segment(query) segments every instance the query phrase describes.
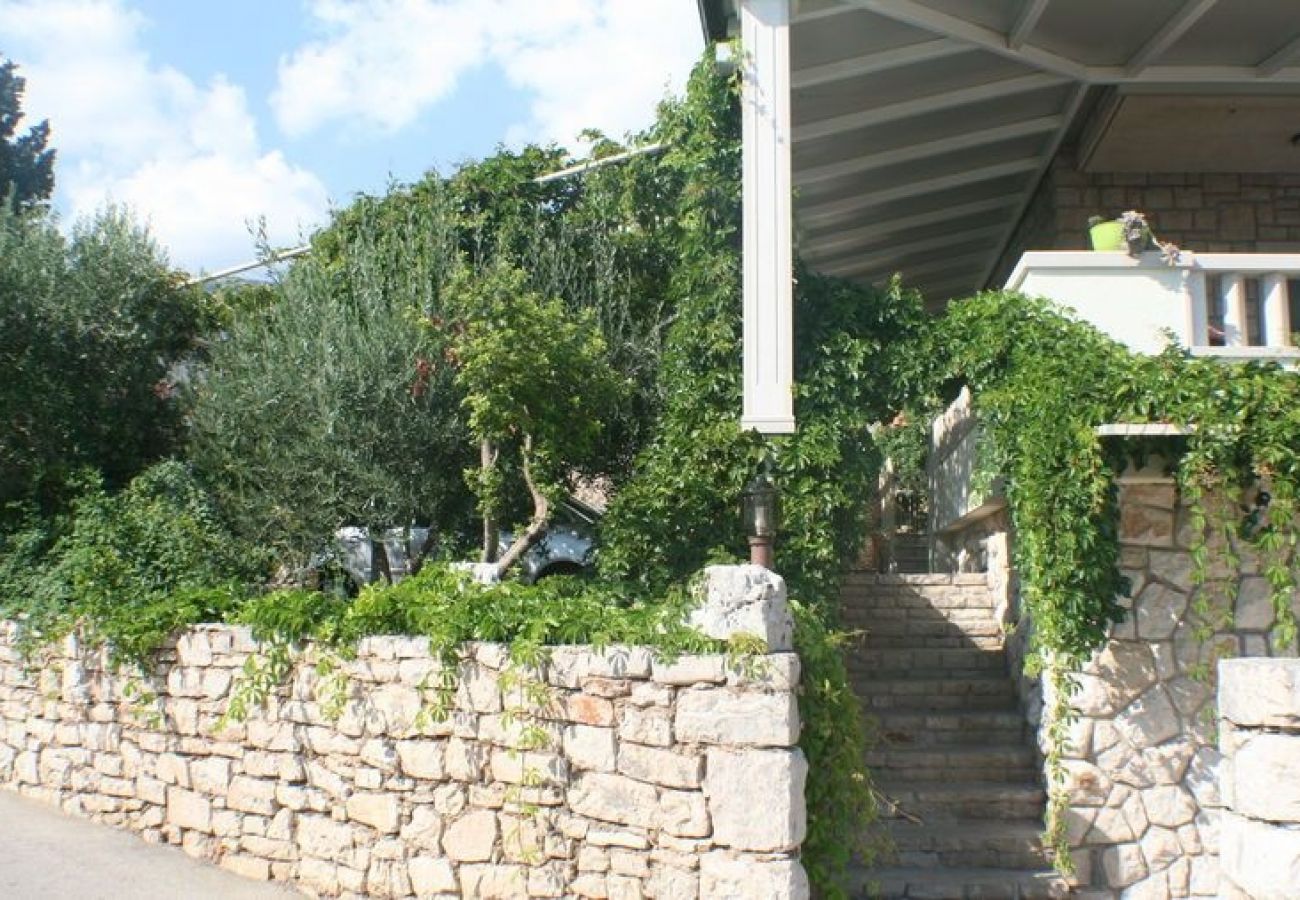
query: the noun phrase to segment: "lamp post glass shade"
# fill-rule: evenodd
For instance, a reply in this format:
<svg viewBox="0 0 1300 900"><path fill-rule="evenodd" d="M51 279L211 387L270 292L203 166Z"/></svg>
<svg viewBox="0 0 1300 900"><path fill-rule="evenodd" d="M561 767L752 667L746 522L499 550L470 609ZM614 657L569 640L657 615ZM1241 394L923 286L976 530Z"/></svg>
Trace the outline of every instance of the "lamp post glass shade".
<svg viewBox="0 0 1300 900"><path fill-rule="evenodd" d="M770 538L774 536L779 525L779 515L777 490L770 477L765 473L759 473L747 484L743 497L743 513L747 536L758 538Z"/></svg>

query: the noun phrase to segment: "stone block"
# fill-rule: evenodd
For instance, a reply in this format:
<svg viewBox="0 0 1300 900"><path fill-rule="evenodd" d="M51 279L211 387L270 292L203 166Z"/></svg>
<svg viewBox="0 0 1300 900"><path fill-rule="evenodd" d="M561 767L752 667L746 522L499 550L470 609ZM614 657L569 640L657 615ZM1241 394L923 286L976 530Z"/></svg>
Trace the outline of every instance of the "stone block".
<svg viewBox="0 0 1300 900"><path fill-rule="evenodd" d="M1218 708L1220 716L1237 725L1277 728L1300 728L1300 659L1239 658L1223 660L1219 664Z"/></svg>
<svg viewBox="0 0 1300 900"><path fill-rule="evenodd" d="M1241 579L1235 605L1234 624L1236 628L1257 631L1263 631L1271 628L1275 617L1275 613L1272 602L1272 590L1267 579L1259 576L1248 576Z"/></svg>
<svg viewBox="0 0 1300 900"><path fill-rule="evenodd" d="M581 693L568 695L564 703L564 717L570 722L592 726L612 726L615 721L613 704L607 699Z"/></svg>
<svg viewBox="0 0 1300 900"><path fill-rule="evenodd" d="M232 809L263 815L271 815L275 810L275 795L276 785L274 781L238 776L231 780L226 799L227 805Z"/></svg>
<svg viewBox="0 0 1300 900"><path fill-rule="evenodd" d="M397 741L396 748L401 770L404 774L414 778L440 780L444 775L444 742L428 740Z"/></svg>
<svg viewBox="0 0 1300 900"><path fill-rule="evenodd" d="M737 751L710 749L707 758L707 772L704 787L713 824L713 838L716 843L738 849L759 852L778 852L796 849L804 839L807 825L804 789L808 766L801 750L751 750Z"/></svg>
<svg viewBox="0 0 1300 900"><path fill-rule="evenodd" d="M490 861L498 836L497 814L489 810L476 809L468 812L446 826L442 840L443 849L449 859L460 862ZM461 886L467 890L468 886Z"/></svg>
<svg viewBox="0 0 1300 900"><path fill-rule="evenodd" d="M434 894L454 894L459 892L459 887L454 869L450 861L444 858L436 858L425 856L415 856L408 862L408 875L415 894L422 896Z"/></svg>
<svg viewBox="0 0 1300 900"><path fill-rule="evenodd" d="M1300 827L1300 734L1246 732L1238 735L1239 743L1231 758L1233 763L1223 777L1230 780L1231 805L1234 811L1253 818L1276 822L1291 822Z"/></svg>
<svg viewBox="0 0 1300 900"><path fill-rule="evenodd" d="M1135 602L1135 616L1138 637L1144 640L1164 640L1173 636L1186 610L1188 599L1186 594L1157 582L1151 582L1145 586Z"/></svg>
<svg viewBox="0 0 1300 900"><path fill-rule="evenodd" d="M1300 826L1283 826L1252 820L1226 811L1221 818L1220 844L1222 873L1254 900L1279 900L1296 897L1296 888L1300 883Z"/></svg>
<svg viewBox="0 0 1300 900"><path fill-rule="evenodd" d="M633 778L651 783L674 788L694 788L700 785L703 777L704 759L697 754L680 753L672 750L624 742L618 751L618 771Z"/></svg>
<svg viewBox="0 0 1300 900"><path fill-rule="evenodd" d="M573 724L566 726L563 735L563 747L565 755L578 768L604 772L613 772L617 764L617 741L613 728Z"/></svg>
<svg viewBox="0 0 1300 900"><path fill-rule="evenodd" d="M1180 733L1181 727L1177 714L1162 686L1156 685L1148 690L1119 714L1113 723L1136 750L1158 745Z"/></svg>
<svg viewBox="0 0 1300 900"><path fill-rule="evenodd" d="M698 655L683 656L671 661L655 660L651 677L657 683L675 686L684 686L704 683L721 684L726 681L726 657L721 654L696 654Z"/></svg>
<svg viewBox="0 0 1300 900"><path fill-rule="evenodd" d="M620 775L591 772L582 776L568 791L569 806L575 813L602 821L649 828L658 826L658 795L654 786Z"/></svg>
<svg viewBox="0 0 1300 900"><path fill-rule="evenodd" d="M749 900L804 900L810 896L810 888L806 874L797 860L757 860L751 857L739 857L724 851L713 851L702 855L700 862L699 885L700 896L710 898L745 898Z"/></svg>
<svg viewBox="0 0 1300 900"><path fill-rule="evenodd" d="M397 832L400 820L401 804L397 795L392 793L355 793L346 800L346 811L350 819L372 827L381 833L387 834Z"/></svg>
<svg viewBox="0 0 1300 900"><path fill-rule="evenodd" d="M1104 883L1113 888L1122 888L1144 879L1149 872L1140 848L1136 843L1114 845L1102 851L1102 865L1106 879Z"/></svg>
<svg viewBox="0 0 1300 900"><path fill-rule="evenodd" d="M662 789L659 793L658 823L662 834L686 838L706 838L711 832L711 822L705 796L698 791Z"/></svg>
<svg viewBox="0 0 1300 900"><path fill-rule="evenodd" d="M404 842L414 848L435 853L440 853L442 829L442 815L430 805L419 805L413 808L409 822L400 829L401 842L396 842L400 848Z"/></svg>
<svg viewBox="0 0 1300 900"><path fill-rule="evenodd" d="M223 757L210 757L202 759L196 759L190 765L190 775L193 788L204 793L213 794L224 793L230 784L231 772L231 760Z"/></svg>
<svg viewBox="0 0 1300 900"><path fill-rule="evenodd" d="M317 815L304 815L299 818L297 833L297 843L305 855L333 861L353 847L353 827L343 822L337 822L327 816Z"/></svg>
<svg viewBox="0 0 1300 900"><path fill-rule="evenodd" d="M211 833L212 804L209 799L191 791L176 787L169 787L167 793L167 823L189 830Z"/></svg>
<svg viewBox="0 0 1300 900"><path fill-rule="evenodd" d="M622 740L659 747L670 747L673 742L672 723L673 715L669 708L656 706L642 707L628 705L623 708L619 728L619 736Z"/></svg>
<svg viewBox="0 0 1300 900"><path fill-rule="evenodd" d="M679 695L674 727L678 741L717 744L789 747L797 743L800 724L795 696L789 692L767 693L720 688L682 691Z"/></svg>
<svg viewBox="0 0 1300 900"><path fill-rule="evenodd" d="M790 651L793 647L793 621L786 599L786 585L780 576L760 566L741 565L737 566L709 566L704 570L705 594L703 602L688 616L688 624L711 637L724 640L743 635L753 636L763 640L771 652Z"/></svg>

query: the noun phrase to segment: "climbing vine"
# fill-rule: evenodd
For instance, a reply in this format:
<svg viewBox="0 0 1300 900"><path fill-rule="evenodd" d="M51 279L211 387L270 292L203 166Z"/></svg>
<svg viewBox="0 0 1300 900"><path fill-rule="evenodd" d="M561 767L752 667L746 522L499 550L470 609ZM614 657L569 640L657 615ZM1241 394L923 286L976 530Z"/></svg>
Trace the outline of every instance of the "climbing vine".
<svg viewBox="0 0 1300 900"><path fill-rule="evenodd" d="M1207 641L1231 622L1232 597L1244 552L1255 554L1272 590L1276 644L1294 647L1297 627L1292 604L1297 582L1297 488L1300 484L1300 379L1273 364L1228 365L1194 357L1175 345L1155 356L1139 356L1043 301L1009 293L986 293L955 304L920 343L939 361L931 375L929 398L918 403L918 415L933 415L961 384L969 385L984 433L988 467L1005 475L1023 610L1032 623L1029 668L1046 675L1046 762L1053 786L1048 813L1048 839L1062 870L1071 865L1065 842L1061 757L1066 745L1076 673L1105 640L1110 626L1124 617L1128 583L1120 573L1116 473L1150 447L1121 444L1098 436L1097 426L1113 422L1173 424L1184 436L1159 448L1175 468L1191 527L1197 637ZM1242 506L1243 492L1256 501Z"/></svg>

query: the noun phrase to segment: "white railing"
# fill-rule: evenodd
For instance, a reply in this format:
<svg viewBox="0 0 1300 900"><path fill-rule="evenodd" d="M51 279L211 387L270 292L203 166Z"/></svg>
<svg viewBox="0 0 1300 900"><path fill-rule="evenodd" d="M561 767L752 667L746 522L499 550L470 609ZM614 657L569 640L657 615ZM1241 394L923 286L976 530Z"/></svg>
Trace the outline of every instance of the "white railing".
<svg viewBox="0 0 1300 900"><path fill-rule="evenodd" d="M1160 352L1169 333L1196 354L1241 359L1258 358L1294 361L1300 354L1292 339L1294 309L1293 289L1300 299L1300 254L1184 253L1178 263L1170 267L1155 252L1135 258L1122 253L1088 252L1031 252L1024 254L1007 283L1007 288L1049 298L1072 309L1081 317L1139 352Z"/></svg>

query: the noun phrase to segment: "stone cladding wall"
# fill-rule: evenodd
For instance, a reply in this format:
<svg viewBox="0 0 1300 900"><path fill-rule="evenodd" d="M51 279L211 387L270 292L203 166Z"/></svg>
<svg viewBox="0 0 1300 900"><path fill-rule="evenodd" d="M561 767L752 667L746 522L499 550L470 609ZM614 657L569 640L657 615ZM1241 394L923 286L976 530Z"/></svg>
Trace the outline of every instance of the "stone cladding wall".
<svg viewBox="0 0 1300 900"><path fill-rule="evenodd" d="M1129 613L1079 677L1080 689L1072 701L1080 716L1071 728L1071 745L1065 763L1071 805L1067 816L1068 838L1078 870L1079 897L1092 900L1218 896L1221 798L1218 779L1222 755L1216 743L1215 662L1224 657L1273 655L1275 649L1269 633L1275 620L1268 585L1251 556L1245 553L1236 580L1232 625L1203 642L1194 635L1199 620L1193 604L1201 588L1193 586L1189 514L1170 479L1121 480L1121 566L1132 585ZM1022 692L1031 723L1040 721L1043 684L1025 680ZM1212 562L1210 577L1226 580L1230 573L1220 562Z"/></svg>
<svg viewBox="0 0 1300 900"><path fill-rule="evenodd" d="M1294 897L1300 888L1300 660L1236 659L1220 663L1218 703L1222 764L1220 780L1224 804L1220 836L1222 871L1219 895L1227 900L1283 900Z"/></svg>
<svg viewBox="0 0 1300 900"><path fill-rule="evenodd" d="M797 853L805 832L804 784L807 765L796 744L800 726L795 696L800 664L792 652L757 657L738 672L721 656L694 656L666 662L637 647L559 647L542 669L516 670L499 644L464 647L451 714L439 723L421 717L441 670L422 639L385 637L363 640L355 660L341 664L347 683L318 675L308 646L289 681L242 724L216 728L246 660L259 649L245 628L201 625L184 634L146 680L110 672L102 652L87 652L71 640L28 667L13 650L13 625L0 624L0 783L79 815L135 831L148 841L178 844L188 853L253 878L286 880L312 895L352 897L805 897L809 887ZM156 699L139 698L140 686L156 691ZM341 701L337 719L326 710Z"/></svg>

